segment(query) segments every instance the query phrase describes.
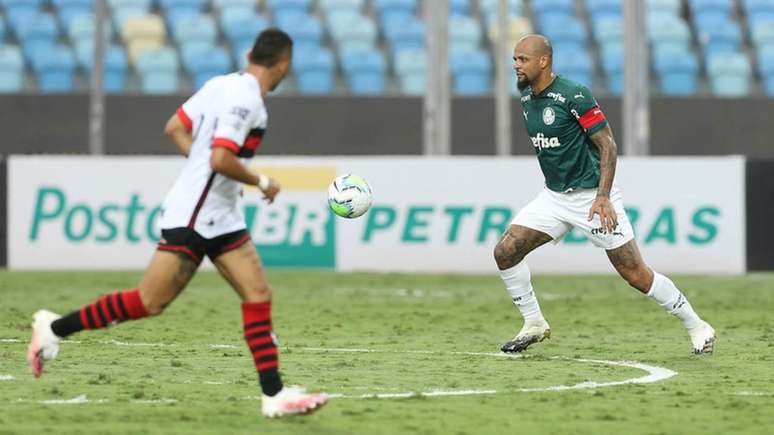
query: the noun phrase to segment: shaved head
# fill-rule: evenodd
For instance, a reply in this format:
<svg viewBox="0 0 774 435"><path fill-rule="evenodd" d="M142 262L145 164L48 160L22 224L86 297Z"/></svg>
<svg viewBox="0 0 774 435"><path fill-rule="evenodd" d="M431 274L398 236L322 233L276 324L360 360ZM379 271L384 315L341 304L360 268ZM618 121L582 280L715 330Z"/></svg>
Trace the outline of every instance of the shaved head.
<svg viewBox="0 0 774 435"><path fill-rule="evenodd" d="M514 50L514 69L517 74L517 85L520 91L536 83L544 83L552 77L552 65L553 49L550 41L545 36L537 34L531 34L523 37L519 40Z"/></svg>
<svg viewBox="0 0 774 435"><path fill-rule="evenodd" d="M545 36L537 34L530 34L521 38L517 44L517 51L519 51L539 57L544 56L552 57L553 53L553 49L550 41Z"/></svg>

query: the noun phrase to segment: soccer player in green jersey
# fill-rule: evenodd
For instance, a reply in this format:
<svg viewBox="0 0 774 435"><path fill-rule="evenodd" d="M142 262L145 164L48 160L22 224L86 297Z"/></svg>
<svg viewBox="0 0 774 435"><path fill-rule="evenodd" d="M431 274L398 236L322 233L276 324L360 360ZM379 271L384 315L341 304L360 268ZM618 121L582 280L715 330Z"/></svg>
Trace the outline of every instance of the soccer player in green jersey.
<svg viewBox="0 0 774 435"><path fill-rule="evenodd" d="M528 35L520 40L514 50L514 67L522 95L521 100L524 122L545 178L545 187L534 200L521 209L496 246L494 252L495 259L508 292L524 318L524 325L517 335L500 349L505 352L521 352L529 346L550 336L550 327L542 314L531 283L530 272L524 258L534 249L550 241L558 242L571 228L579 229L596 246L605 250L613 266L630 285L653 299L667 311L682 320L691 338L693 353L713 353L716 338L714 329L698 316L686 298L670 279L650 268L641 258L631 225L625 212L621 194L614 182L617 156L617 147L609 124L591 93L586 87L555 74L552 70L553 50L548 39L540 35Z"/></svg>

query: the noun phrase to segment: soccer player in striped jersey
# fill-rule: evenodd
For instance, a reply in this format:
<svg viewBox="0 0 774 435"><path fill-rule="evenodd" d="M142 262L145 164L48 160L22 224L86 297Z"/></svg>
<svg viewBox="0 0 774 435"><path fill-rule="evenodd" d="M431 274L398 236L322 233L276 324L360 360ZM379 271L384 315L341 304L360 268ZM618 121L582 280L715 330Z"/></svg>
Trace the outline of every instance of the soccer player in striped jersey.
<svg viewBox="0 0 774 435"><path fill-rule="evenodd" d="M271 28L259 34L249 55L246 71L214 77L185 102L167 122L165 133L187 159L185 167L164 201L161 214L161 239L148 267L137 288L101 296L94 302L63 317L43 309L34 314L32 339L28 349L28 360L35 377L41 376L44 363L57 357L60 339L83 330L102 328L125 321L159 315L187 285L206 255L241 298L244 337L252 354L262 391L262 413L268 417L309 413L327 402L326 394L311 394L298 387L283 386L278 369L278 353L271 320L271 292L259 257L247 231L241 205L242 184L257 186L270 204L281 189L279 184L267 175L253 173L246 165L261 143L268 119L263 99L267 93L275 89L289 72L292 54L292 41L286 33Z"/></svg>
<svg viewBox="0 0 774 435"><path fill-rule="evenodd" d="M613 266L629 284L654 300L668 312L681 319L691 339L693 352L697 354L713 352L716 337L713 328L698 316L684 295L670 279L648 267L641 257L632 228L624 209L622 194L614 183L617 155L617 148L612 131L599 105L586 87L558 75L552 71L553 51L548 39L540 35L528 35L520 40L514 51L514 68L517 75L517 85L522 92L521 102L524 122L545 178L545 187L534 200L521 209L496 246L494 256L507 290L524 318L524 326L512 340L502 345L503 352L521 352L529 346L550 336L550 328L541 311L531 283L530 271L524 258L533 250L550 241L557 242L572 228L579 230L596 246L605 250Z"/></svg>

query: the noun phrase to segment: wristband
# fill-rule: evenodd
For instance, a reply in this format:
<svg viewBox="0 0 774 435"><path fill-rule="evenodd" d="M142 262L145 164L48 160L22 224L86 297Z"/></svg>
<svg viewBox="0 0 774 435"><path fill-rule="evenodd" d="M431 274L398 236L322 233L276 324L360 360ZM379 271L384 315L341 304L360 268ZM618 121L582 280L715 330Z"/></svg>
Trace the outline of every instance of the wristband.
<svg viewBox="0 0 774 435"><path fill-rule="evenodd" d="M268 189L270 185L270 178L267 176L262 174L258 176L258 181L257 185L261 191L264 191Z"/></svg>

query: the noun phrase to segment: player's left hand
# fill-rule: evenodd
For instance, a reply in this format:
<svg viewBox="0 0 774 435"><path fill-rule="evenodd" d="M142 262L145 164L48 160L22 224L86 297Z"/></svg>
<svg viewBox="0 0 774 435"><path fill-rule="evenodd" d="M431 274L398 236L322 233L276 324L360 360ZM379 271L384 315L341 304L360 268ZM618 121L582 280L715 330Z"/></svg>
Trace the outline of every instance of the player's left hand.
<svg viewBox="0 0 774 435"><path fill-rule="evenodd" d="M609 198L602 196L597 196L589 212L588 221L592 221L595 214L600 216L601 226L609 235L618 226L617 215Z"/></svg>

